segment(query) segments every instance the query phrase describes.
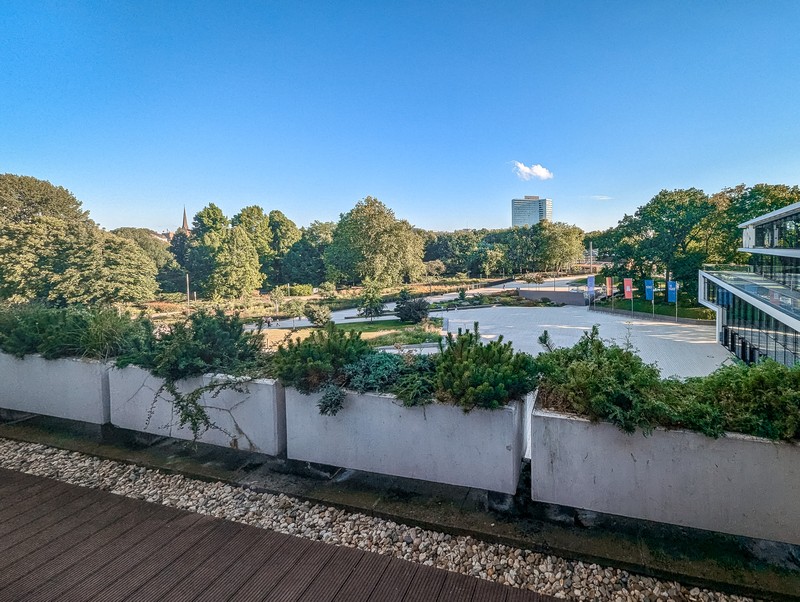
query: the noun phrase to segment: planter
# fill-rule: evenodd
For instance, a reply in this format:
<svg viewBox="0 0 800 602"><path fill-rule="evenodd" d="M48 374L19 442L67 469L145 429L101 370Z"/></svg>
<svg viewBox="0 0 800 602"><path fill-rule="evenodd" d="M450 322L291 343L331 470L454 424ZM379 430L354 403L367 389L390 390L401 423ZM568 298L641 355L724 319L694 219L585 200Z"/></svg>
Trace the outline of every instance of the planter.
<svg viewBox="0 0 800 602"><path fill-rule="evenodd" d="M729 433L726 437L715 439L694 432L658 429L645 438L639 431L630 436L609 423L596 423L574 416L534 409L531 420L532 500L611 514L800 545L800 445Z"/></svg>
<svg viewBox="0 0 800 602"><path fill-rule="evenodd" d="M500 410L475 410L467 414L457 407L435 404L422 407L405 407L393 396L388 395L348 393L343 407L336 416L320 416L317 404L321 394L304 395L292 388L286 388L287 454L288 458L384 474L513 494L517 490L523 450L523 404L517 401Z"/></svg>
<svg viewBox="0 0 800 602"><path fill-rule="evenodd" d="M246 383L241 390L222 389L217 396L205 393L200 401L207 410L211 420L218 428L208 430L198 438L199 442L225 447L230 447L272 455L279 455L285 451L286 443L285 412L283 387L274 380L255 380ZM136 366L129 366L123 369L112 369L109 374L111 406L111 423L118 427L136 431L188 440L193 440L192 430L186 427L180 428L168 393L156 394L165 381ZM184 393L205 385L228 378L223 375L206 375L201 377L180 381L178 388Z"/></svg>
<svg viewBox="0 0 800 602"><path fill-rule="evenodd" d="M109 422L108 366L100 361L71 358L47 360L38 355L28 355L23 360L0 352L0 407L5 409L32 413L95 424L105 424Z"/></svg>

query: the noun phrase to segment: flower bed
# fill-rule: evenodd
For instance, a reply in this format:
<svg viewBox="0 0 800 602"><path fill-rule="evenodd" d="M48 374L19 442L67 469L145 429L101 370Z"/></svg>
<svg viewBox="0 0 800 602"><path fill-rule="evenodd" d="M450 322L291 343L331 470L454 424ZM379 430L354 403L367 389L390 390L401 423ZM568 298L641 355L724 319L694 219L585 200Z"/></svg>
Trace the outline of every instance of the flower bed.
<svg viewBox="0 0 800 602"><path fill-rule="evenodd" d="M347 393L343 406L335 416L321 415L318 406L322 393L305 395L292 388L286 388L287 456L291 459L307 461L378 473L513 494L517 489L523 451L523 402L513 402L498 410L475 409L467 414L453 405L434 404L407 408L393 395Z"/></svg>
<svg viewBox="0 0 800 602"><path fill-rule="evenodd" d="M0 408L98 424L108 423L110 415L108 387L108 366L100 361L68 358L47 360L38 355L28 355L22 359L0 352Z"/></svg>

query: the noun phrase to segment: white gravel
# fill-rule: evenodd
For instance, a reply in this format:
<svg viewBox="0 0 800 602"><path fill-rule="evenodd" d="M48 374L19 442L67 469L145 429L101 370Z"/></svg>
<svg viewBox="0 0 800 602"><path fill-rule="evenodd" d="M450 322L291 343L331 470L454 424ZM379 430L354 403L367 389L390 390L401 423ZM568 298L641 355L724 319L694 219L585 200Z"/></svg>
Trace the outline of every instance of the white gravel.
<svg viewBox="0 0 800 602"><path fill-rule="evenodd" d="M750 600L746 598L695 588L688 588L676 582L665 582L615 569L480 541L470 537L456 536L407 526L390 521L298 500L284 495L263 494L218 482L210 483L41 445L17 442L0 438L0 467L187 510L210 515L288 534L388 555L562 598L582 600Z"/></svg>

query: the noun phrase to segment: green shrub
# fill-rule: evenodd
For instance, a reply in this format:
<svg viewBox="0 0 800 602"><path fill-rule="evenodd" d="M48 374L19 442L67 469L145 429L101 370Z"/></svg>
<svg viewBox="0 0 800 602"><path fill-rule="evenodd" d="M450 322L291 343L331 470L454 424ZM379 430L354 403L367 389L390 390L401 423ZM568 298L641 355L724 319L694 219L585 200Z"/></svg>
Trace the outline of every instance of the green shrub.
<svg viewBox="0 0 800 602"><path fill-rule="evenodd" d="M356 363L345 366L346 386L360 393L370 392L391 393L397 396L407 406L423 405L433 401L433 377L435 366L435 361L432 356L409 353L395 354L379 352L366 355Z"/></svg>
<svg viewBox="0 0 800 602"><path fill-rule="evenodd" d="M714 407L722 416L725 430L729 430L767 438L791 440L800 438L800 365L789 368L770 359L766 359L754 365L737 364L723 367L706 377L688 379L687 385L692 388L696 403Z"/></svg>
<svg viewBox="0 0 800 602"><path fill-rule="evenodd" d="M369 346L360 337L360 333L356 331L345 332L337 329L330 321L323 330L315 331L305 340L290 340L286 346L280 346L273 358L273 372L285 386L292 386L304 393L316 392L326 383L342 384L344 377L342 368L346 365L354 363L370 352Z"/></svg>
<svg viewBox="0 0 800 602"><path fill-rule="evenodd" d="M643 362L633 350L601 341L596 325L571 348L554 349L545 332L539 342L551 350L538 356L535 361L537 371L540 375L539 402L543 407L580 414L594 420L608 420L628 433L640 429L646 434L657 426L689 429L714 437L722 436L726 430L767 438L791 440L800 437L800 366L789 368L769 359L752 366L742 364L723 367L706 377L689 378L684 382L674 379L661 379L657 367Z"/></svg>
<svg viewBox="0 0 800 602"><path fill-rule="evenodd" d="M262 372L267 358L261 351L263 339L261 333L244 330L245 323L238 315L226 316L220 309L213 313L199 310L186 319L173 324L147 347L140 349L138 353L129 353L118 361L118 365L134 364L150 370L153 374L170 382L210 373L221 373L237 376Z"/></svg>
<svg viewBox="0 0 800 602"><path fill-rule="evenodd" d="M440 342L440 355L436 363L434 379L434 392L437 399L463 408L465 412L475 408L496 409L507 405L509 401L520 399L535 387L535 375L533 359L529 354L514 352L511 343L502 343L502 337L489 343L481 342L476 322L474 332L459 333L457 338L448 332L446 348Z"/></svg>
<svg viewBox="0 0 800 602"><path fill-rule="evenodd" d="M322 394L317 405L321 415L335 416L342 408L346 397L346 393L344 389L332 383L328 383L321 388Z"/></svg>
<svg viewBox="0 0 800 602"><path fill-rule="evenodd" d="M304 314L314 326L322 326L331 320L331 311L329 307L325 305L321 305L312 303L305 304Z"/></svg>
<svg viewBox="0 0 800 602"><path fill-rule="evenodd" d="M428 318L430 306L429 302L421 298L419 299L409 300L402 302L398 302L395 309L396 314L401 321L412 323L419 323Z"/></svg>
<svg viewBox="0 0 800 602"><path fill-rule="evenodd" d="M311 284L289 284L290 292L290 296L309 296L313 294L313 288Z"/></svg>
<svg viewBox="0 0 800 602"><path fill-rule="evenodd" d="M48 359L64 357L84 357L98 359L106 359L126 354L150 336L152 325L148 320L141 318L135 319L126 313L121 313L112 308L88 308L80 306L71 306L64 308L53 308L38 304L11 305L0 309L0 349L21 358L28 354L37 353Z"/></svg>
<svg viewBox="0 0 800 602"><path fill-rule="evenodd" d="M319 294L325 299L332 299L336 297L337 293L335 284L331 282L326 282L321 283L318 288Z"/></svg>

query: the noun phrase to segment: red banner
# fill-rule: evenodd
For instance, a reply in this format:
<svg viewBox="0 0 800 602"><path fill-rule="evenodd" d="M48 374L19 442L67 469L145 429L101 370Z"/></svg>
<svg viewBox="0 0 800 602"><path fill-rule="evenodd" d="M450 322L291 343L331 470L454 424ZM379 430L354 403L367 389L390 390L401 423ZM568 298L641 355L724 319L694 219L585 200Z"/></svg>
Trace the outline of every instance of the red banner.
<svg viewBox="0 0 800 602"><path fill-rule="evenodd" d="M606 280L606 292L607 296L611 296L613 293L613 281L612 277L607 277Z"/></svg>
<svg viewBox="0 0 800 602"><path fill-rule="evenodd" d="M624 282L624 299L633 299L632 282L632 278L625 278L623 282Z"/></svg>

